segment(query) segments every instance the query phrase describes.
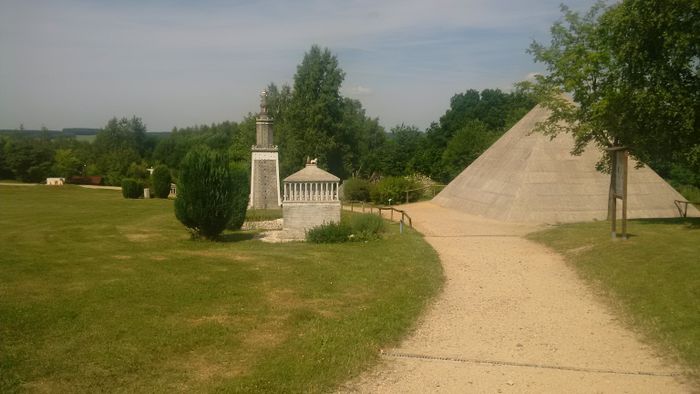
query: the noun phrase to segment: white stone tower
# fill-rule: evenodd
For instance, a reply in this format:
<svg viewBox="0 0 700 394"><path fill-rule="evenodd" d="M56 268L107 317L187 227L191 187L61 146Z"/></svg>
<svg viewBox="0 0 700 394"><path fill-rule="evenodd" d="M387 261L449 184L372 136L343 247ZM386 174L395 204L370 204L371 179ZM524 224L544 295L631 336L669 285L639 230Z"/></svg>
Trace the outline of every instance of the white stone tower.
<svg viewBox="0 0 700 394"><path fill-rule="evenodd" d="M249 208L258 209L266 209L279 208L281 204L280 191L279 193L280 183L279 170L278 147L273 144L273 119L269 115L267 111L267 92L263 91L261 94L260 112L256 119L256 144L252 146L251 175Z"/></svg>

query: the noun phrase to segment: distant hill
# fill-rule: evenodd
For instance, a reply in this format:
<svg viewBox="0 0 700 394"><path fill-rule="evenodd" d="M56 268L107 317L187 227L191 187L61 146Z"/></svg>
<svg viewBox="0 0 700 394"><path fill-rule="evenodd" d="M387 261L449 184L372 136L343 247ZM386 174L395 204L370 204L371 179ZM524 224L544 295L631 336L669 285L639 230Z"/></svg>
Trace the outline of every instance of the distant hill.
<svg viewBox="0 0 700 394"><path fill-rule="evenodd" d="M34 138L46 135L50 138L71 137L76 137L76 139L84 141L93 141L95 137L101 129L93 128L65 128L61 130L33 130L27 129L23 130L11 129L0 129L0 136L5 135L17 137L25 137ZM170 131L159 131L155 132L147 132L148 135L159 139L170 135Z"/></svg>

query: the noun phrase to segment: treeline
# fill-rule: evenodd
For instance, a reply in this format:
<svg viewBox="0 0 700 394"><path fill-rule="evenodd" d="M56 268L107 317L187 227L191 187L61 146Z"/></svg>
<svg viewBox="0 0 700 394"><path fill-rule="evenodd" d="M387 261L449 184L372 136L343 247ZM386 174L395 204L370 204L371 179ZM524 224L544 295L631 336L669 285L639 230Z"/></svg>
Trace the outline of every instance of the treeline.
<svg viewBox="0 0 700 394"><path fill-rule="evenodd" d="M425 131L409 125L398 125L387 132L379 123L379 119L367 116L361 102L341 95L340 90L345 75L336 58L329 50L313 46L298 67L292 86L270 84L267 88L269 110L275 121L275 139L280 151L280 169L282 179L303 167L307 157L319 159L319 165L343 179L360 178L375 180L389 176L424 175L438 182L448 182L470 163L536 103L533 96L523 88L507 93L497 89L469 90L454 96L446 113ZM205 145L214 150L226 152L232 161L249 164L251 147L255 142L255 114L249 113L242 121L177 128L168 134L149 134L142 120L136 117L110 120L98 133L93 143L83 142L67 136L44 135L28 137L19 133L0 136L0 178L39 182L50 176L101 176L106 185L120 185L123 178L148 180L147 168L160 164L167 165L176 180L182 159L195 146Z"/></svg>

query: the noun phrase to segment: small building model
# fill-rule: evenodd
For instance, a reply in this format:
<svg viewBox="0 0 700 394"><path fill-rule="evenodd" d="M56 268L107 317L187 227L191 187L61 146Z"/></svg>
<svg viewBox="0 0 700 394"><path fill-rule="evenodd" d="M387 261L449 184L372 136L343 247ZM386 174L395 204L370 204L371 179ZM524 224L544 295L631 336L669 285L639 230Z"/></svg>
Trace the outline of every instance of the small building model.
<svg viewBox="0 0 700 394"><path fill-rule="evenodd" d="M279 189L280 184L279 179L279 168L278 147L273 144L273 120L267 111L267 92L263 91L261 94L260 112L256 118L256 143L252 148L251 173L249 208L258 209L267 209L278 208L281 204Z"/></svg>
<svg viewBox="0 0 700 394"><path fill-rule="evenodd" d="M299 238L303 238L308 229L327 223L340 221L341 213L341 206L338 194L339 178L317 167L316 160L307 163L303 169L284 179L283 186L283 205L284 231L290 235L294 234Z"/></svg>

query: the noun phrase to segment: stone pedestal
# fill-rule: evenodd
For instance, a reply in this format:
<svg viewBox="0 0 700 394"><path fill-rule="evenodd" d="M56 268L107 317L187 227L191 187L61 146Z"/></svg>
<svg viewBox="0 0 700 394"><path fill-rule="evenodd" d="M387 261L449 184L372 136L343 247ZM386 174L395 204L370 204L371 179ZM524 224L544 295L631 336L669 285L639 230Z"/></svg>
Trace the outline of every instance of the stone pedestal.
<svg viewBox="0 0 700 394"><path fill-rule="evenodd" d="M280 207L281 201L279 190L279 162L277 149L264 149L253 147L252 151L251 172L251 190L249 203L249 207L255 209L275 209Z"/></svg>

